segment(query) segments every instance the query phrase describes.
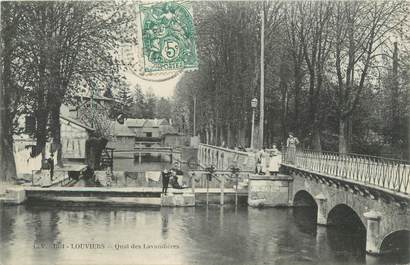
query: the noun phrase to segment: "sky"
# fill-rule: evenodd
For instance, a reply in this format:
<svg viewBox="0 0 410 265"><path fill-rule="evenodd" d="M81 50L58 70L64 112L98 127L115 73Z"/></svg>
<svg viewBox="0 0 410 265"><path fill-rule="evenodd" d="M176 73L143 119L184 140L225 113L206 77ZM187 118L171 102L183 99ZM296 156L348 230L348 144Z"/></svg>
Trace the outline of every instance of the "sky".
<svg viewBox="0 0 410 265"><path fill-rule="evenodd" d="M127 79L127 81L131 88L138 84L142 87L143 92L148 92L146 91L151 90L156 96L163 97L172 97L174 94L175 89L176 85L180 79L182 77L183 73L179 74L173 78L170 79L165 81L150 81L144 80L140 78L134 73L130 71L129 71L124 74Z"/></svg>

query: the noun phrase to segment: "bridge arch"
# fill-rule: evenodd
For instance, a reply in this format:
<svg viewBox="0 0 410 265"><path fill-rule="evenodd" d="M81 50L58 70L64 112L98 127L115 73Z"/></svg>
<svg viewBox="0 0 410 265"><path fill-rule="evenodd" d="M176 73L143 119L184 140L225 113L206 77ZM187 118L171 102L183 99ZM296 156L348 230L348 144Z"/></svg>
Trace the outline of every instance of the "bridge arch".
<svg viewBox="0 0 410 265"><path fill-rule="evenodd" d="M330 248L337 251L347 251L355 254L352 255L359 257L364 256L366 251L367 238L366 237L367 233L365 224L357 211L347 204L341 203L336 205L328 212L327 219L327 236Z"/></svg>
<svg viewBox="0 0 410 265"><path fill-rule="evenodd" d="M350 228L356 230L366 231L366 227L365 224L362 219L356 211L352 208L346 204L341 203L343 204L338 204L333 207L329 212L327 216L327 224L330 225L349 227Z"/></svg>
<svg viewBox="0 0 410 265"><path fill-rule="evenodd" d="M313 195L311 195L308 191L304 190L300 190L298 191L297 191L293 199L293 205L296 207L313 207L317 209L317 204L315 200Z"/></svg>
<svg viewBox="0 0 410 265"><path fill-rule="evenodd" d="M318 212L318 207L316 202L312 194L305 190L300 190L296 192L296 193L293 199L293 204L294 208L293 210L293 214L295 221L299 228L306 232L314 234L316 231L317 216Z"/></svg>
<svg viewBox="0 0 410 265"><path fill-rule="evenodd" d="M397 254L401 256L405 259L407 259L403 262L408 263L410 260L410 255L409 251L410 247L410 230L397 230L386 235L383 239L380 246L380 253L383 254Z"/></svg>

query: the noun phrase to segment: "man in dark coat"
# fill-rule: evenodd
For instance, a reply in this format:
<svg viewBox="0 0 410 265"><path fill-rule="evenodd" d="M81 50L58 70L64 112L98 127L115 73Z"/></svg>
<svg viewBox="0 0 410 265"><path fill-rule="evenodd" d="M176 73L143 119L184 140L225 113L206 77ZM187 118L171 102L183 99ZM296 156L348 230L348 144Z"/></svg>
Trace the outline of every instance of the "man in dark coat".
<svg viewBox="0 0 410 265"><path fill-rule="evenodd" d="M171 175L169 171L166 169L161 172L162 183L163 187L162 188L162 193L167 194L168 184L169 184L170 176Z"/></svg>

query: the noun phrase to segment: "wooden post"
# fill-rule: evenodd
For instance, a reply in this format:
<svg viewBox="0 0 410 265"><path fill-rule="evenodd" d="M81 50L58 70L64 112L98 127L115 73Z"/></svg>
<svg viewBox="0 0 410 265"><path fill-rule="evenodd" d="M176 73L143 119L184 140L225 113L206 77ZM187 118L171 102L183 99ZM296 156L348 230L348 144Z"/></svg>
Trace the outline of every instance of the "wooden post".
<svg viewBox="0 0 410 265"><path fill-rule="evenodd" d="M208 206L209 202L209 183L210 185L209 180L207 176L206 183L206 203Z"/></svg>
<svg viewBox="0 0 410 265"><path fill-rule="evenodd" d="M195 194L195 173L192 173L191 179L191 183L192 193Z"/></svg>
<svg viewBox="0 0 410 265"><path fill-rule="evenodd" d="M111 175L115 174L113 173L114 169L113 170L114 156L114 149L111 149L111 159L110 163L111 171Z"/></svg>
<svg viewBox="0 0 410 265"><path fill-rule="evenodd" d="M239 174L235 173L236 178L236 182L235 197L235 206L237 206L238 202L238 175Z"/></svg>
<svg viewBox="0 0 410 265"><path fill-rule="evenodd" d="M141 159L142 153L141 152L142 148L141 141L139 144L139 163L141 166L141 162L142 158Z"/></svg>
<svg viewBox="0 0 410 265"><path fill-rule="evenodd" d="M170 152L170 162L172 165L173 161L173 151L171 147Z"/></svg>
<svg viewBox="0 0 410 265"><path fill-rule="evenodd" d="M225 179L225 175L223 174L221 174L221 179L220 186L221 190L220 197L220 204L223 205L224 203L224 189Z"/></svg>

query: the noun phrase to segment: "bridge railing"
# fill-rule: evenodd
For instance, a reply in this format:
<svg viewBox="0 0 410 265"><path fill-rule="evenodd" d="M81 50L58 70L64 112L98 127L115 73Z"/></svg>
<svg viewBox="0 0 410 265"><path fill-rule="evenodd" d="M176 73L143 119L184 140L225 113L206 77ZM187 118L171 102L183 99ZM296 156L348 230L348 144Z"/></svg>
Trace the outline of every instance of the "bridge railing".
<svg viewBox="0 0 410 265"><path fill-rule="evenodd" d="M207 167L213 165L219 170L225 170L229 169L232 165L236 165L243 171L253 171L256 165L255 154L253 153L234 150L222 147L215 146L204 144L200 144L198 148L198 161L201 167Z"/></svg>
<svg viewBox="0 0 410 265"><path fill-rule="evenodd" d="M335 152L304 150L284 150L282 163L295 166L296 167L312 171L342 178L349 179L373 185L394 191L408 194L410 191L410 166L409 161L391 159L380 157L355 154L343 154Z"/></svg>

